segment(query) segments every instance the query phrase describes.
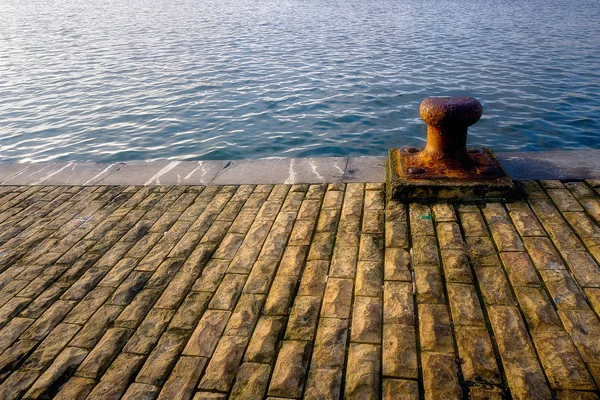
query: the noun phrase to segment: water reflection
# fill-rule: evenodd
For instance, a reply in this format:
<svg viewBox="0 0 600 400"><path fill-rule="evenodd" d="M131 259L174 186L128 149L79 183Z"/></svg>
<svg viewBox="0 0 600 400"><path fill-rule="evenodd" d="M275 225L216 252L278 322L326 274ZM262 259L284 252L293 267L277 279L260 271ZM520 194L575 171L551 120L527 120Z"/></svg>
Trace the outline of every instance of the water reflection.
<svg viewBox="0 0 600 400"><path fill-rule="evenodd" d="M81 0L32 1L6 0L0 2L0 161L33 161L66 160L111 162L125 160L166 158L183 159L251 158L276 156L303 157L323 155L380 155L396 145L418 145L425 139L425 126L418 116L418 103L429 95L475 95L484 105L484 116L470 131L471 144L501 150L538 150L600 147L600 5L597 1L561 2L557 0L521 2L511 1L350 1L148 0L119 1Z"/></svg>

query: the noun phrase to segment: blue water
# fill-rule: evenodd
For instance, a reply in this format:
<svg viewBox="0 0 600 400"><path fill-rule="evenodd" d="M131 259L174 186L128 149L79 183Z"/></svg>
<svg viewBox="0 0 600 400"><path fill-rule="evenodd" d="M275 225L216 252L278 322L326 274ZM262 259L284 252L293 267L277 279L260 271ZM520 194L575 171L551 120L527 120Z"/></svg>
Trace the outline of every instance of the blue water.
<svg viewBox="0 0 600 400"><path fill-rule="evenodd" d="M481 121L470 129L469 144L500 150L539 150L600 148L600 0L531 0L367 0L1 0L0 5L0 161L113 161L147 159L230 159L284 156L384 155L389 147L421 144L425 137L425 125L418 116L419 102L431 95L470 95L480 99L485 110Z"/></svg>

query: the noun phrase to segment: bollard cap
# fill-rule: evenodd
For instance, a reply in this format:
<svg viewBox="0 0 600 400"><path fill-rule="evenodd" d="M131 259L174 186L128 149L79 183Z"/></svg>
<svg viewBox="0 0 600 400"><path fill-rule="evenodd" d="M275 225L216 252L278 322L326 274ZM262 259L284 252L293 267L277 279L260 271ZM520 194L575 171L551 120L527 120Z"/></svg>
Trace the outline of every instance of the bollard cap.
<svg viewBox="0 0 600 400"><path fill-rule="evenodd" d="M477 122L480 118L482 114L482 107L479 101L471 97L431 97L424 100L420 106L420 113L421 117L428 125L441 128L452 127L467 127Z"/></svg>

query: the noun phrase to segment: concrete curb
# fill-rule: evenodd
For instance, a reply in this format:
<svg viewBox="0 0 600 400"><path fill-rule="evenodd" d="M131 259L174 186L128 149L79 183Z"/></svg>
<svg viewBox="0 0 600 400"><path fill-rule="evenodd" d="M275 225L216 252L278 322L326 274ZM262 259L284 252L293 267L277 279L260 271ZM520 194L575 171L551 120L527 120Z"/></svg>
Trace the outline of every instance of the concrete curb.
<svg viewBox="0 0 600 400"><path fill-rule="evenodd" d="M201 185L303 183L368 182L384 182L386 157L370 157L275 158L252 160L178 161L161 160L149 162L139 161L107 164L99 163L0 163L0 185ZM531 152L513 152L497 153L498 157L510 176L515 179L589 179L600 178L600 150L579 150L575 151Z"/></svg>

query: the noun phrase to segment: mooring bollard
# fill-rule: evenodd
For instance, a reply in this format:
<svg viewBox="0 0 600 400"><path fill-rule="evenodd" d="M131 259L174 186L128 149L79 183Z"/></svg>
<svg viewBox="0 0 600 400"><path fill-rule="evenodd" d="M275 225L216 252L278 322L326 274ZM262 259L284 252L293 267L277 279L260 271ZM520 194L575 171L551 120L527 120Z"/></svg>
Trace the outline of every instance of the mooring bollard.
<svg viewBox="0 0 600 400"><path fill-rule="evenodd" d="M427 143L425 148L419 156L420 163L425 165L433 163L438 164L443 164L448 168L471 168L474 164L467 152L466 144L468 127L477 122L482 114L482 106L476 99L469 97L458 97L454 98L440 97L431 97L422 102L420 108L420 116L427 124Z"/></svg>
<svg viewBox="0 0 600 400"><path fill-rule="evenodd" d="M515 197L516 193L513 182L506 174L492 151L486 148L466 149L468 127L479 121L482 114L482 107L479 101L471 97L432 97L424 100L420 107L420 116L427 124L427 142L425 148L411 147L390 150L388 164L388 195L392 198L417 200L456 199L506 199Z"/></svg>

